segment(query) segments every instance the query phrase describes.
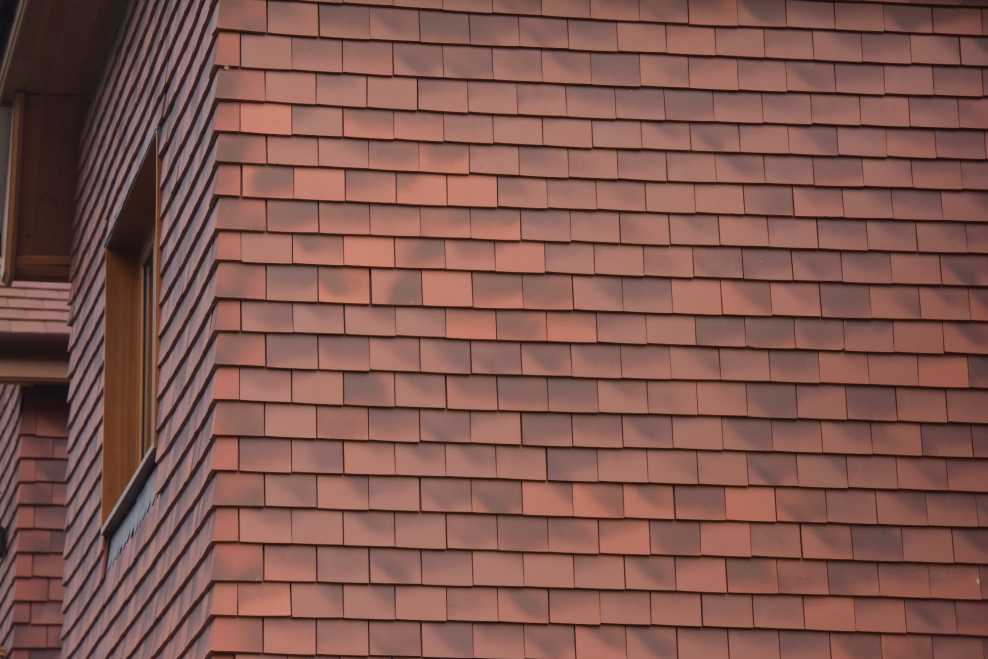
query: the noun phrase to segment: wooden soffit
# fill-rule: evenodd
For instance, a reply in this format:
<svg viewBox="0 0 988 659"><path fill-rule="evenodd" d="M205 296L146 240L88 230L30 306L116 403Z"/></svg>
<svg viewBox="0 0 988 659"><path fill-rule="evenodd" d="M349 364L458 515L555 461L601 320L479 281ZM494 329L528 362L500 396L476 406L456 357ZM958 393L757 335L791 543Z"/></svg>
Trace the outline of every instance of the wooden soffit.
<svg viewBox="0 0 988 659"><path fill-rule="evenodd" d="M88 0L80 4L57 0L18 0L0 70L0 105L11 107L9 139L5 142L6 177L0 184L4 186L2 222L0 226L0 284L7 285L14 280L68 282L78 167L78 151L88 100L99 83L106 60L115 44L117 28L128 4L127 0Z"/></svg>
<svg viewBox="0 0 988 659"><path fill-rule="evenodd" d="M57 354L45 355L33 354L29 357L15 357L0 355L0 383L5 384L25 385L48 384L62 384L68 382L68 361L66 356Z"/></svg>
<svg viewBox="0 0 988 659"><path fill-rule="evenodd" d="M127 5L127 0L88 0L78 3L61 0L19 0L0 71L0 102L9 106L18 92L48 95L88 95L98 84L106 59L114 44L116 31Z"/></svg>

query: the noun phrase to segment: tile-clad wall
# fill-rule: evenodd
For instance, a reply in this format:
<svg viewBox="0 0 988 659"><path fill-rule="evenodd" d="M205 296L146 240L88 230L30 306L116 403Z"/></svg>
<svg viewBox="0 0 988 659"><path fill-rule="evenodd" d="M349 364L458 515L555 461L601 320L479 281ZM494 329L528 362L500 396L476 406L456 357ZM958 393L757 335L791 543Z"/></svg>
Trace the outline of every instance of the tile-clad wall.
<svg viewBox="0 0 988 659"><path fill-rule="evenodd" d="M0 526L11 530L15 523L16 507L16 477L18 466L18 442L20 430L20 388L13 385L2 385L0 389L0 478L4 484L0 492ZM0 563L0 643L0 647L7 647L11 645L14 628L15 575L14 555L9 553Z"/></svg>
<svg viewBox="0 0 988 659"><path fill-rule="evenodd" d="M988 627L988 180L986 163L988 12L970 6L754 0L397 0L389 7L366 3L222 0L219 7L217 95L216 317L217 403L213 420L225 451L236 446L236 466L215 475L216 504L237 515L237 540L215 547L213 650L256 655L742 659L983 658Z"/></svg>
<svg viewBox="0 0 988 659"><path fill-rule="evenodd" d="M68 331L66 326L68 285L61 283L15 282L0 289L0 331L11 334L22 335L67 335Z"/></svg>
<svg viewBox="0 0 988 659"><path fill-rule="evenodd" d="M214 172L210 126L213 121L212 82L216 3L196 0L142 0L130 2L114 46L99 89L92 99L82 141L74 241L71 307L68 474L63 641L63 656L77 658L206 656L204 632L209 614L209 564L204 561L215 525L208 506L209 441L209 334L211 251L210 215ZM104 242L156 132L161 160L161 284L156 491L150 510L118 558L108 565L100 510L103 383Z"/></svg>
<svg viewBox="0 0 988 659"><path fill-rule="evenodd" d="M66 410L64 389L23 388L4 384L0 389L0 451L0 524L6 531L5 555L0 562L0 646L11 659L48 659L59 656L62 590L62 554L64 542Z"/></svg>

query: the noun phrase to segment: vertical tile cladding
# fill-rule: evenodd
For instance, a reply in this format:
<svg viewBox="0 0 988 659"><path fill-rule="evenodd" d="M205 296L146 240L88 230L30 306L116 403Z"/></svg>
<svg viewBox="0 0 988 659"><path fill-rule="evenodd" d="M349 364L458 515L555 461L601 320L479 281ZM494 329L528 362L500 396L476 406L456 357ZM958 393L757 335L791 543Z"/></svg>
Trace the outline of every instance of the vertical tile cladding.
<svg viewBox="0 0 988 659"><path fill-rule="evenodd" d="M20 388L12 385L5 385L0 388L0 474L5 485L0 495L0 525L7 529L12 529L15 523L17 505L16 498L16 478L18 463L18 441L21 430L20 415ZM0 624L0 647L9 647L13 643L16 574L13 553L9 553L0 564Z"/></svg>
<svg viewBox="0 0 988 659"><path fill-rule="evenodd" d="M57 656L60 643L62 554L64 535L66 413L65 392L5 385L0 390L0 470L3 486L0 496L0 524L6 531L6 554L0 563L0 645L11 658L38 659Z"/></svg>
<svg viewBox="0 0 988 659"><path fill-rule="evenodd" d="M210 649L231 654L376 656L781 658L984 657L988 565L988 288L984 66L986 11L971 7L757 0L397 0L389 7L357 3L221 0L219 9L216 252L215 428L228 469L216 475L213 492L230 532L211 554L216 581Z"/></svg>
<svg viewBox="0 0 988 659"><path fill-rule="evenodd" d="M208 565L202 562L215 525L208 506L209 441L207 389L212 360L208 343L210 334L212 237L209 227L215 181L212 150L215 3L184 0L161 2L145 0L131 2L102 82L93 99L83 137L73 259L73 286L71 300L68 484L64 592L63 656L96 658L206 655L200 647L208 613ZM157 497L149 513L117 559L107 568L101 531L100 496L103 327L103 245L111 222L119 211L133 176L157 130L161 160L161 296L156 484Z"/></svg>

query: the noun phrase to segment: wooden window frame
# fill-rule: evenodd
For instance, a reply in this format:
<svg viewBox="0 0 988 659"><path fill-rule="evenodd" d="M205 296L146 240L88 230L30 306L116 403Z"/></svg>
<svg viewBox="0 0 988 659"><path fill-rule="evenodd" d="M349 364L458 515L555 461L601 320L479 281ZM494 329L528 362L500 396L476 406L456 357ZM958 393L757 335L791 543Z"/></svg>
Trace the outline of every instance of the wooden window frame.
<svg viewBox="0 0 988 659"><path fill-rule="evenodd" d="M15 262L15 247L17 239L17 205L19 198L18 192L21 173L20 165L25 97L23 93L17 93L10 109L10 120L8 140L6 170L2 183L4 187L2 228L0 228L0 285L11 285Z"/></svg>
<svg viewBox="0 0 988 659"><path fill-rule="evenodd" d="M120 212L111 225L105 247L104 369L102 471L102 517L105 534L111 533L127 513L153 469L155 456L160 294L160 161L156 138L145 151Z"/></svg>

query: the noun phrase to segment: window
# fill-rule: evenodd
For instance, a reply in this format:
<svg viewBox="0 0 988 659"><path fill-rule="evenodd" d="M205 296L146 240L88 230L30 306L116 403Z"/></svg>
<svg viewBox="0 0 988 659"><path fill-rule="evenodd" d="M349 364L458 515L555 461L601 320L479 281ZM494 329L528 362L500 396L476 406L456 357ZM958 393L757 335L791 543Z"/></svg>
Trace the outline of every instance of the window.
<svg viewBox="0 0 988 659"><path fill-rule="evenodd" d="M13 106L0 107L0 212L2 216L0 220L0 284L9 285L13 268L16 224L12 221L16 213L16 190L19 171L16 165L20 155L21 130L24 104L23 95L18 95Z"/></svg>
<svg viewBox="0 0 988 659"><path fill-rule="evenodd" d="M4 106L0 108L0 210L3 214L4 221L8 214L7 207L7 199L11 192L11 163L17 161L17 150L18 144L13 140L14 118L15 111L14 107ZM16 105L17 119L17 124L21 124L22 101Z"/></svg>
<svg viewBox="0 0 988 659"><path fill-rule="evenodd" d="M131 187L120 214L111 227L105 255L105 334L102 516L108 526L112 526L127 513L153 464L157 370L158 268L158 165L156 150L152 145L145 157Z"/></svg>

